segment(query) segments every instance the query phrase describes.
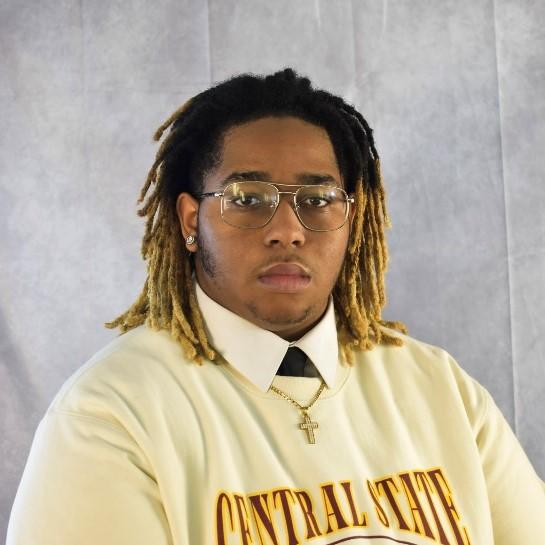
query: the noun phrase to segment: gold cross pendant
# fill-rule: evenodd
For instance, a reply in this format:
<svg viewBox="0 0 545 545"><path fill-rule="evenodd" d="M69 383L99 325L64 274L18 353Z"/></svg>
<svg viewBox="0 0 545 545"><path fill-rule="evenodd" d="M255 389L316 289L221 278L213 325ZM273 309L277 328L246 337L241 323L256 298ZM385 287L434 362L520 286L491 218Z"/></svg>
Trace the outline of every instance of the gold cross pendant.
<svg viewBox="0 0 545 545"><path fill-rule="evenodd" d="M319 427L317 422L312 421L309 416L307 411L303 411L303 422L299 424L299 428L304 431L306 431L309 444L315 444L315 440L314 429L317 429Z"/></svg>

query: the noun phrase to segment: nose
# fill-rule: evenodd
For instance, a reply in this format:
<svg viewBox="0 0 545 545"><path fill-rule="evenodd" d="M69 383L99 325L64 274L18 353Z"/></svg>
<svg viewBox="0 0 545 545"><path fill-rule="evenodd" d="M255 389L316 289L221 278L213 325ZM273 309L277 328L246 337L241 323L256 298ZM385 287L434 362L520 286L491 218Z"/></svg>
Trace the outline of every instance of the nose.
<svg viewBox="0 0 545 545"><path fill-rule="evenodd" d="M281 198L280 202L271 221L264 227L264 241L266 246L281 246L286 248L292 246L299 247L305 244L306 228L302 225L293 208L293 201L289 198Z"/></svg>

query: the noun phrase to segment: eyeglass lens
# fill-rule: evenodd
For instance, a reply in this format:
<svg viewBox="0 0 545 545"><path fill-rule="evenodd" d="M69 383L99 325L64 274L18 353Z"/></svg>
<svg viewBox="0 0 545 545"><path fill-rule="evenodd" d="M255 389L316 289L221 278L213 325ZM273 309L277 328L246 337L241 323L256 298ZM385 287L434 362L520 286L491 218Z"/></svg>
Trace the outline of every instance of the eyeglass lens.
<svg viewBox="0 0 545 545"><path fill-rule="evenodd" d="M248 228L255 228L263 226L271 219L279 203L280 196L276 187L271 184L260 182L245 181L233 183L226 187L224 191L222 209L222 216L225 222L237 227ZM326 231L338 229L346 222L347 208L346 194L339 188L332 186L315 185L317 186L301 186L296 193L296 212L303 225L312 230Z"/></svg>

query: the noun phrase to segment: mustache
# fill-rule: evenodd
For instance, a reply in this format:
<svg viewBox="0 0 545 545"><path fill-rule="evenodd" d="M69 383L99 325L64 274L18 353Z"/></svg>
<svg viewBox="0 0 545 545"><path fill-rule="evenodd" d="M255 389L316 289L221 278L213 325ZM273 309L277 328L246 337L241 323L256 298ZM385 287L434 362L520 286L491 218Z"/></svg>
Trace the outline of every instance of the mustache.
<svg viewBox="0 0 545 545"><path fill-rule="evenodd" d="M303 260L299 255L291 253L292 254L286 254L271 256L262 262L256 267L255 272L258 273L264 269L270 266L287 263L300 265L311 274L313 273L313 269L304 258Z"/></svg>

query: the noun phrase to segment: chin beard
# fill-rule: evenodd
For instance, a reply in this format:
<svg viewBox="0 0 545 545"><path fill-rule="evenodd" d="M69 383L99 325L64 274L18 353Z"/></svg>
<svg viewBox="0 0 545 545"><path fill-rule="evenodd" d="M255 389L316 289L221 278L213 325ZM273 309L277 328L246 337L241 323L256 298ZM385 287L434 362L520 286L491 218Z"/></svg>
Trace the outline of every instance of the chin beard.
<svg viewBox="0 0 545 545"><path fill-rule="evenodd" d="M304 323L309 317L314 309L314 306L309 306L297 314L289 315L285 312L271 313L268 311L261 312L255 304L249 304L247 308L248 308L254 318L265 324L269 324L273 326L295 326Z"/></svg>

